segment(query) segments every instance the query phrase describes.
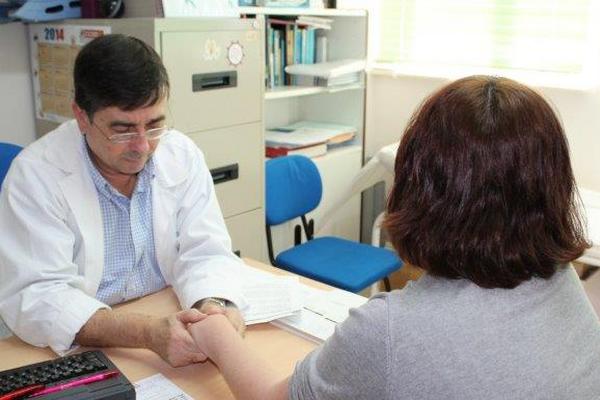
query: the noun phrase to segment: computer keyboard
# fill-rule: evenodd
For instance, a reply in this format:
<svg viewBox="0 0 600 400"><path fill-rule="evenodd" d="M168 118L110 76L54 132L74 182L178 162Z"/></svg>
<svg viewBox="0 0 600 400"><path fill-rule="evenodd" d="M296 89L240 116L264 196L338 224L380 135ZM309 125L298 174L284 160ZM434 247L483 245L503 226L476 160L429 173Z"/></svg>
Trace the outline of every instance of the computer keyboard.
<svg viewBox="0 0 600 400"><path fill-rule="evenodd" d="M0 372L0 399L20 389L33 386L49 388L78 380L85 382L85 378L96 376L119 370L101 351L88 351L85 352ZM109 378L75 386L33 398L41 400L69 399L78 400L99 400L103 399L118 400L135 399L135 388L122 373L113 374Z"/></svg>

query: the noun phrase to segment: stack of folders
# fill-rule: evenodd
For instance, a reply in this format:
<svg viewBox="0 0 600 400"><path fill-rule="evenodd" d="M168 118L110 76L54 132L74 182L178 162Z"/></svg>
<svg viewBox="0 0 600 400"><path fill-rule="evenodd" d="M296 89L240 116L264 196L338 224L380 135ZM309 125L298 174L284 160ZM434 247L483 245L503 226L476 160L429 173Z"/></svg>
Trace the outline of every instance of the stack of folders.
<svg viewBox="0 0 600 400"><path fill-rule="evenodd" d="M293 76L298 85L313 85L332 88L361 83L366 64L366 61L349 59L350 60L343 60L300 65L290 65L285 68L285 72Z"/></svg>
<svg viewBox="0 0 600 400"><path fill-rule="evenodd" d="M353 140L357 132L356 128L352 126L338 124L309 121L301 121L288 125L274 128L266 131L265 137L266 143L266 156L271 158L288 155L299 154L309 157L316 157L326 154L328 146L339 145Z"/></svg>

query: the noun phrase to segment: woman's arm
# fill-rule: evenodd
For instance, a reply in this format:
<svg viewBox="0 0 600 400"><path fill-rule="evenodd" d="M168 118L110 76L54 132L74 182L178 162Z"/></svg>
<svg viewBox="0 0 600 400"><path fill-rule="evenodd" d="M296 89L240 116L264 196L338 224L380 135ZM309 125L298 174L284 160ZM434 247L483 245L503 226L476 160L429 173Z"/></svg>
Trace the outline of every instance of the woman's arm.
<svg viewBox="0 0 600 400"><path fill-rule="evenodd" d="M217 365L236 398L252 400L283 400L288 398L288 384L289 376L281 380L261 357L249 348L224 315L216 314L208 317L203 321L190 325L189 330L199 348Z"/></svg>

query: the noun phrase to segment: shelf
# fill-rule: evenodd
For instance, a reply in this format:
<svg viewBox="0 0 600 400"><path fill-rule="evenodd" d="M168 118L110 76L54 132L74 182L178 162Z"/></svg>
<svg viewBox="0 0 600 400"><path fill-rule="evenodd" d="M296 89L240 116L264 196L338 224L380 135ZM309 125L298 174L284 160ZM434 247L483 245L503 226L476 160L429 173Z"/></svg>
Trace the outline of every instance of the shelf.
<svg viewBox="0 0 600 400"><path fill-rule="evenodd" d="M304 96L328 93L333 93L351 90L360 90L364 89L364 85L361 83L356 83L358 84L346 85L332 88L322 87L314 87L308 86L304 87L300 86L283 86L272 89L267 89L265 93L265 100L270 100Z"/></svg>
<svg viewBox="0 0 600 400"><path fill-rule="evenodd" d="M267 15L286 15L295 16L300 15L323 16L366 16L367 14L366 10L358 9L316 9L306 8L262 7L239 7L239 12L242 14Z"/></svg>

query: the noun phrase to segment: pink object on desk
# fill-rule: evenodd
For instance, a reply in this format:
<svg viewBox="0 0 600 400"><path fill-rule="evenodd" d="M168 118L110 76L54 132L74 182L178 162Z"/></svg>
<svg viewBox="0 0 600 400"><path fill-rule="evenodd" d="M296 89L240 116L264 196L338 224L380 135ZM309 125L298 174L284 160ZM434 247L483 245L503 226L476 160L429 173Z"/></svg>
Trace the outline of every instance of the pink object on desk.
<svg viewBox="0 0 600 400"><path fill-rule="evenodd" d="M78 379L62 384L45 388L32 394L30 397L36 397L65 390L75 387L90 384L96 382L101 381L112 378L118 375L120 371L110 371L93 375Z"/></svg>

